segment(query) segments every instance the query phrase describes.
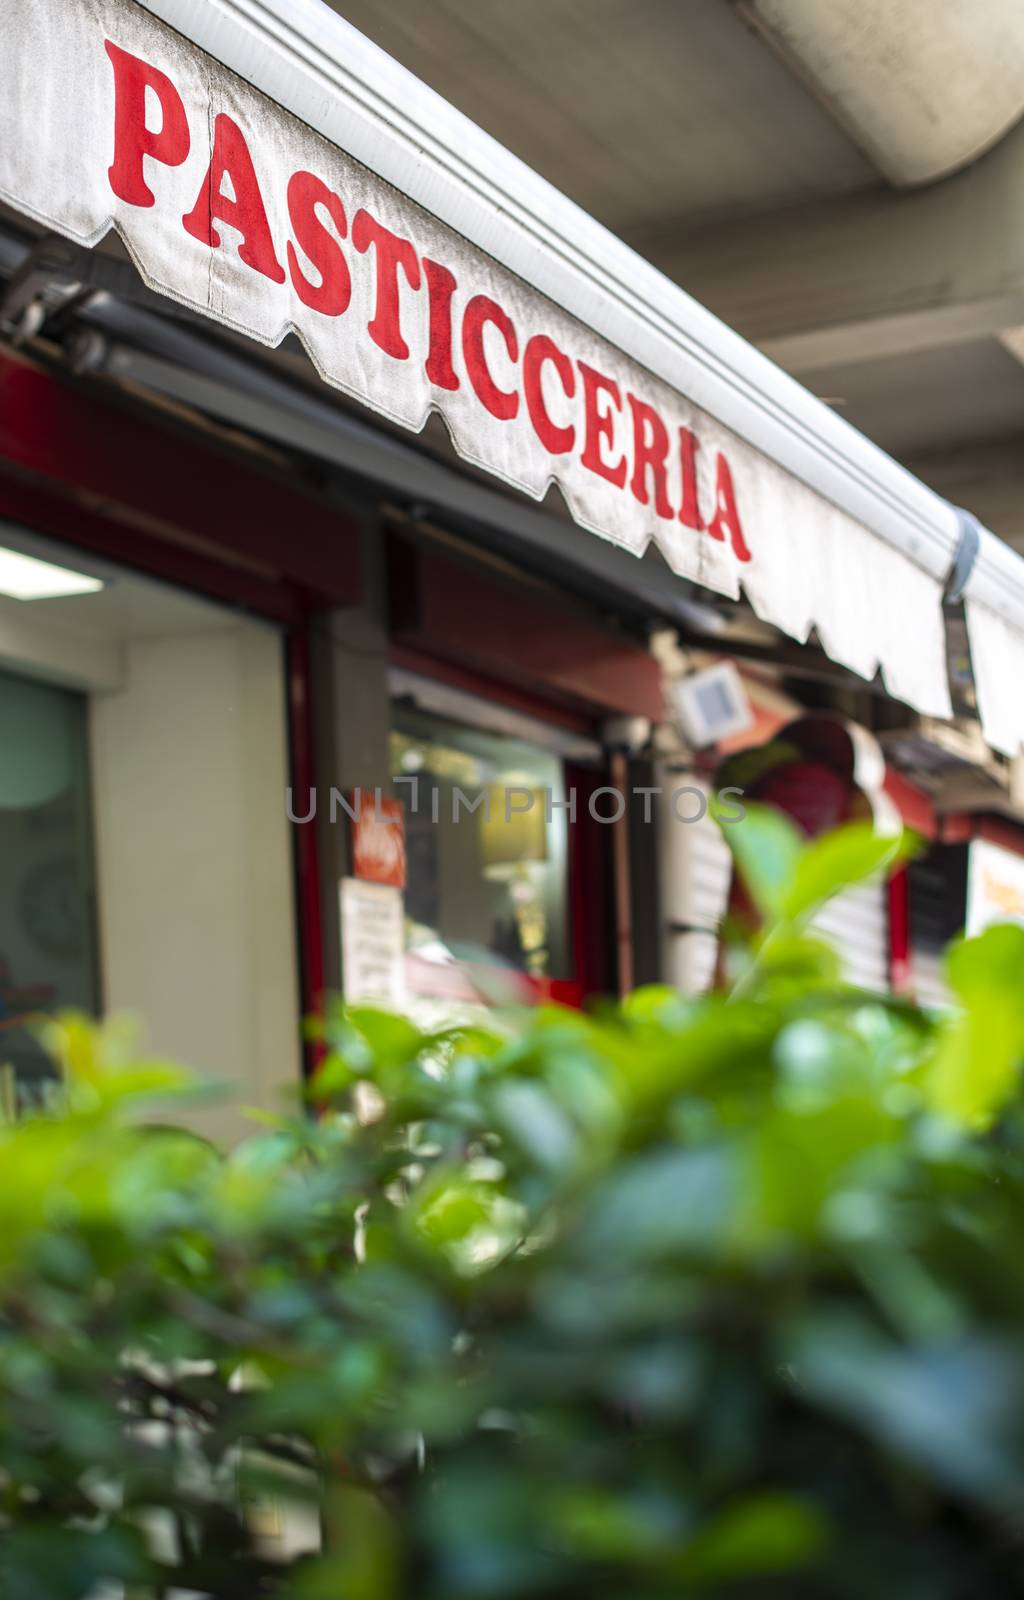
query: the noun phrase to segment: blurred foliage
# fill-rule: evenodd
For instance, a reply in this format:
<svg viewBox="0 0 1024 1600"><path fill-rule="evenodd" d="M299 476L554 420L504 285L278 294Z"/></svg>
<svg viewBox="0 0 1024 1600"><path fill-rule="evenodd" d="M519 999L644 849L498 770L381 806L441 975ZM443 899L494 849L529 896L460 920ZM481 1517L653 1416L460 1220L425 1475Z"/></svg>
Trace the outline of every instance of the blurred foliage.
<svg viewBox="0 0 1024 1600"><path fill-rule="evenodd" d="M1024 930L1002 926L953 949L947 970L957 1004L943 1017L845 987L807 922L826 897L890 865L897 847L856 826L806 846L774 815L754 810L727 831L764 922L754 944L732 953L731 988L700 1000L653 988L589 1016L556 1009L425 1035L398 1016L337 1008L319 1028L324 1051L307 1112L273 1118L227 1155L174 1126L196 1085L173 1066L138 1060L118 1030L65 1018L49 1035L68 1082L61 1110L0 1129L0 1592L5 1600L259 1600L526 1600L666 1600L681 1596L962 1600L1024 1592L1024 1121L1016 1077L1024 1048Z"/></svg>

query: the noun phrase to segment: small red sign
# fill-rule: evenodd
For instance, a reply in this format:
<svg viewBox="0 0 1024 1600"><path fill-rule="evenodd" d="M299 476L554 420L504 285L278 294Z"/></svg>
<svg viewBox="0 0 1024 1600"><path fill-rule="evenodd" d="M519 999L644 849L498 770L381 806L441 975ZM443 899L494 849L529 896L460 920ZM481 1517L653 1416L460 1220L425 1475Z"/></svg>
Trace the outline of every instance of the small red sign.
<svg viewBox="0 0 1024 1600"><path fill-rule="evenodd" d="M351 804L354 817L352 833L353 843L353 875L362 880L404 889L406 882L406 857L404 820L402 802L373 789L357 789L352 792Z"/></svg>

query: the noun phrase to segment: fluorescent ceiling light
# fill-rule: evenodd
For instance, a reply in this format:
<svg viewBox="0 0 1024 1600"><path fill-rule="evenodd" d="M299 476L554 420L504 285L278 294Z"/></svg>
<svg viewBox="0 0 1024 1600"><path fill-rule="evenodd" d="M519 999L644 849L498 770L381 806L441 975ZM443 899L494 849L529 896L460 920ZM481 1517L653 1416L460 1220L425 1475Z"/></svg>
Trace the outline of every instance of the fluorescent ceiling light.
<svg viewBox="0 0 1024 1600"><path fill-rule="evenodd" d="M96 592L104 587L100 580L15 551L0 548L0 594L19 600L48 599Z"/></svg>

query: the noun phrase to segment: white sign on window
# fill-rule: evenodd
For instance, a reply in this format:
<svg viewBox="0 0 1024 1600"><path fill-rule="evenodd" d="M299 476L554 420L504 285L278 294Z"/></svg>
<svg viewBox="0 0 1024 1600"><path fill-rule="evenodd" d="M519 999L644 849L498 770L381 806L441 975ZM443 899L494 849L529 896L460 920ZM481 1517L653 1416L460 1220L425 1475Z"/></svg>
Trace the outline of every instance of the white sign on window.
<svg viewBox="0 0 1024 1600"><path fill-rule="evenodd" d="M345 877L340 884L343 995L348 1004L373 1004L399 1008L405 999L403 895L399 888Z"/></svg>
<svg viewBox="0 0 1024 1600"><path fill-rule="evenodd" d="M985 840L973 840L969 848L966 927L967 936L974 936L995 923L1010 922L1024 925L1024 857Z"/></svg>

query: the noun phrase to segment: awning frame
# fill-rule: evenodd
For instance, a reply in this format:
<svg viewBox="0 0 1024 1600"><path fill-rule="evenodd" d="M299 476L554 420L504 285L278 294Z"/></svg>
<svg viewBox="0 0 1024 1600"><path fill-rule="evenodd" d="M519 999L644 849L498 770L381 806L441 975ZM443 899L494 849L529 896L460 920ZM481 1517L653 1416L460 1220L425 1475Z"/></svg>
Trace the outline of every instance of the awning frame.
<svg viewBox="0 0 1024 1600"><path fill-rule="evenodd" d="M924 711L948 716L938 595L962 577L960 514L509 152L318 0L93 0L96 15L144 47L149 13L181 36L161 35L201 101L207 85L197 59L223 94L239 94L252 122L316 147L301 123L328 141L356 189L372 175L382 210L410 200L438 260L452 238L474 248L478 271L496 295L534 291L570 340L570 325L591 341L595 359L641 395L644 372L662 384L660 405L683 404L678 433L684 459L695 413L716 445L716 502L724 468L732 557L749 562L723 452L752 447L746 466L767 547L774 537L776 559L749 570L715 562L716 546L662 537L654 512L622 538L618 508L599 502L587 474L556 478L576 522L637 552L655 538L673 570L732 597L744 593L756 613L801 640L815 627L829 655L867 680L880 666L890 690ZM27 167L14 164L4 194L18 208L89 246L116 225L148 284L270 345L291 325L325 380L407 427L422 427L419 390L390 408L381 401L391 374L375 373L379 391L339 374L337 345L326 353L301 320L276 324L274 305L213 306L204 265L191 261L189 285L166 276L174 242L163 238L163 263L154 265L150 240L137 237L132 208L152 200L114 190L132 218L105 209L91 169L53 207L36 200L39 172L30 153ZM992 742L1007 752L1024 743L1024 714L1007 698L1005 662L1024 663L1024 561L987 534L963 593L969 628L987 650L981 720L1000 727ZM440 410L459 454L540 500L543 457L516 458L505 437L477 444L476 433L461 432L453 402ZM652 409L642 398L634 407L635 498L646 507L645 477ZM678 521L723 543L722 527L687 519L686 461ZM852 533L863 530L871 567L861 563ZM669 517L663 486L656 517ZM583 378L601 378L579 358ZM135 58L109 43L118 61ZM253 99L246 83L273 103ZM817 591L801 580L816 573ZM203 53L190 57L183 39ZM93 105L86 95L67 103Z"/></svg>
<svg viewBox="0 0 1024 1600"><path fill-rule="evenodd" d="M34 246L17 242L0 227L0 266L12 274L0 302L0 321L17 326L34 303L50 307L39 337L50 337L51 317L57 317L61 336L74 329L70 351L73 368L145 390L317 459L404 506L414 522L437 519L451 527L470 530L475 541L521 560L526 568L576 587L596 604L648 627L673 625L689 646L782 666L791 675L846 685L873 695L887 692L879 680L863 680L825 655L778 632L775 643L748 641L728 630L723 610L735 604L667 571L654 549L641 560L526 499L469 476L458 461L441 459L406 437L385 432L375 420L342 410L330 388L321 394L262 361L260 347L233 349L230 339L212 338L203 318L146 287L131 264L51 235Z"/></svg>

